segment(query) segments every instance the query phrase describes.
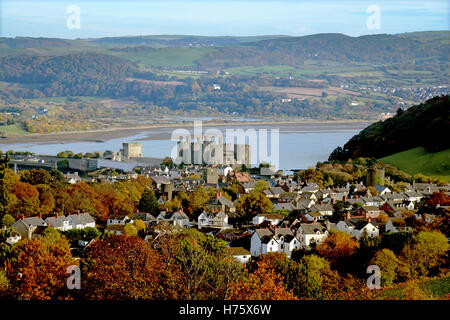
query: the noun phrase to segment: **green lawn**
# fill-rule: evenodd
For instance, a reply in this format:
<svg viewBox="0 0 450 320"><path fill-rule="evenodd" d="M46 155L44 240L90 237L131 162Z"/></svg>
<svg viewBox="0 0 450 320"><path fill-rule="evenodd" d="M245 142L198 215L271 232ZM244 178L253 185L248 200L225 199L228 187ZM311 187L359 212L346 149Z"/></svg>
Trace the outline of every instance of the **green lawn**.
<svg viewBox="0 0 450 320"><path fill-rule="evenodd" d="M11 124L13 125L0 126L0 131L4 132L8 135L9 134L17 135L24 134L29 134L29 132L25 131L22 125L18 124Z"/></svg>
<svg viewBox="0 0 450 320"><path fill-rule="evenodd" d="M381 158L380 160L397 167L401 170L407 173L412 174L420 173L433 178L450 182L450 149L445 150L440 152L432 153L427 152L423 147L419 147Z"/></svg>

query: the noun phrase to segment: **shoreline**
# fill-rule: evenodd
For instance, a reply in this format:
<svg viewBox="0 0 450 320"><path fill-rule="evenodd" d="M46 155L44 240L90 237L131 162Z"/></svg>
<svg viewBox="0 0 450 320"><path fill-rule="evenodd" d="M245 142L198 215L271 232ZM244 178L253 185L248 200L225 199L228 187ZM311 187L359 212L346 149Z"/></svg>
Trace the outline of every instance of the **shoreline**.
<svg viewBox="0 0 450 320"><path fill-rule="evenodd" d="M190 121L183 123L158 123L140 126L128 127L121 127L84 131L72 131L57 133L51 133L45 134L35 133L19 135L10 135L6 138L0 139L0 147L3 145L23 143L34 143L45 144L58 143L81 142L101 142L112 139L123 138L145 132L145 131L155 129L186 128L193 128L194 121ZM366 126L372 122L365 120L280 120L282 121L271 120L267 121L234 121L230 122L208 121L202 121L202 128L237 126L246 127L259 126L263 125L272 126L277 125L285 127L292 126L298 127L314 125L319 126L360 124ZM163 130L156 134L147 136L145 139L164 139L171 135Z"/></svg>

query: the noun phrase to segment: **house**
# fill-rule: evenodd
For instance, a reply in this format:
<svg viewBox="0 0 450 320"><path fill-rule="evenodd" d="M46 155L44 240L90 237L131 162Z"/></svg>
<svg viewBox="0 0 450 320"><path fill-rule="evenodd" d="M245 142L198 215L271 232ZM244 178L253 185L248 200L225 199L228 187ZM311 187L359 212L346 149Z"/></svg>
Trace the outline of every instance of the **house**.
<svg viewBox="0 0 450 320"><path fill-rule="evenodd" d="M315 203L315 201L310 199L299 199L296 203L296 209L299 210L307 210L312 207Z"/></svg>
<svg viewBox="0 0 450 320"><path fill-rule="evenodd" d="M222 211L226 213L234 213L235 211L236 210L234 205L233 202L222 196L218 196L217 199L218 204L222 205L221 206Z"/></svg>
<svg viewBox="0 0 450 320"><path fill-rule="evenodd" d="M406 232L412 231L413 229L412 227L407 225L406 221L402 218L389 218L385 226L385 232L389 233Z"/></svg>
<svg viewBox="0 0 450 320"><path fill-rule="evenodd" d="M294 205L290 202L284 202L280 203L274 204L273 209L273 211L281 211L283 210L292 211L296 209Z"/></svg>
<svg viewBox="0 0 450 320"><path fill-rule="evenodd" d="M120 235L124 234L124 232L125 224L108 224L105 229L105 233L115 235Z"/></svg>
<svg viewBox="0 0 450 320"><path fill-rule="evenodd" d="M190 226L190 223L189 218L182 210L173 213L173 222L174 226L177 226L182 228L186 228Z"/></svg>
<svg viewBox="0 0 450 320"><path fill-rule="evenodd" d="M41 216L35 216L37 217L32 217L24 218L22 217L14 223L12 227L21 237L23 239L31 240L33 236L39 228L47 228L48 224L43 220Z"/></svg>
<svg viewBox="0 0 450 320"><path fill-rule="evenodd" d="M281 194L285 193L286 192L282 189L284 188L278 187L272 187L270 188L269 189L270 193L271 191L272 197L273 198L279 198Z"/></svg>
<svg viewBox="0 0 450 320"><path fill-rule="evenodd" d="M22 239L22 236L18 233L17 232L13 232L6 240L5 242L10 245L14 245L15 244Z"/></svg>
<svg viewBox="0 0 450 320"><path fill-rule="evenodd" d="M246 193L250 193L254 190L254 186L256 182L257 181L253 181L249 182L243 183L243 187Z"/></svg>
<svg viewBox="0 0 450 320"><path fill-rule="evenodd" d="M353 215L358 216L363 216L366 218L377 218L383 211L379 209L375 206L364 206L359 208L353 212Z"/></svg>
<svg viewBox="0 0 450 320"><path fill-rule="evenodd" d="M237 262L242 264L246 264L250 261L251 257L251 253L249 251L242 247L231 247L226 249L226 253L230 256Z"/></svg>
<svg viewBox="0 0 450 320"><path fill-rule="evenodd" d="M290 256L293 250L300 248L300 241L293 235L292 231L288 228L276 228L275 230L267 229L256 229L251 238L251 242L250 251L252 256L257 256L268 253L273 252L280 252L284 253L289 256Z"/></svg>
<svg viewBox="0 0 450 320"><path fill-rule="evenodd" d="M89 213L78 213L74 214L68 214L67 218L72 226L73 229L83 229L89 227L95 228L95 221Z"/></svg>
<svg viewBox="0 0 450 320"><path fill-rule="evenodd" d="M405 192L405 194L407 198L407 200L412 202L416 202L420 201L423 197L424 196L420 193L413 191L411 192Z"/></svg>
<svg viewBox="0 0 450 320"><path fill-rule="evenodd" d="M326 204L321 203L313 205L310 209L312 211L318 212L323 216L332 216L333 212L333 206L330 204Z"/></svg>
<svg viewBox="0 0 450 320"><path fill-rule="evenodd" d="M140 212L135 212L137 213L133 214L131 218L134 220L142 220L146 225L156 223L156 218L152 215L150 213Z"/></svg>
<svg viewBox="0 0 450 320"><path fill-rule="evenodd" d="M319 212L315 211L311 211L305 214L305 218L309 221L323 221L324 219L324 215Z"/></svg>
<svg viewBox="0 0 450 320"><path fill-rule="evenodd" d="M73 227L68 218L62 215L62 216L55 215L57 216L45 218L45 221L48 225L49 226L61 231L66 231L72 229Z"/></svg>
<svg viewBox="0 0 450 320"><path fill-rule="evenodd" d="M308 247L312 244L318 244L324 241L328 237L329 233L326 227L318 223L301 223L299 228L297 232L297 236L300 241L302 246Z"/></svg>
<svg viewBox="0 0 450 320"><path fill-rule="evenodd" d="M391 191L388 187L379 185L377 185L374 187L376 191L377 191L379 196L383 196L387 193L391 193Z"/></svg>
<svg viewBox="0 0 450 320"><path fill-rule="evenodd" d="M82 181L81 177L77 174L79 173L77 172L72 173L74 174L68 173L64 176L66 180L69 184L75 184Z"/></svg>
<svg viewBox="0 0 450 320"><path fill-rule="evenodd" d="M283 219L282 215L270 213L268 214L259 214L254 217L253 216L252 222L254 225L258 225L266 221L270 222L273 225L278 225Z"/></svg>
<svg viewBox="0 0 450 320"><path fill-rule="evenodd" d="M371 197L364 197L360 199L362 200L358 202L362 203L365 206L373 206L380 207L385 201L385 200L378 196L375 196Z"/></svg>
<svg viewBox="0 0 450 320"><path fill-rule="evenodd" d="M107 225L114 224L120 224L125 225L129 223L133 223L133 220L129 217L126 215L109 215L107 221Z"/></svg>
<svg viewBox="0 0 450 320"><path fill-rule="evenodd" d="M226 214L222 211L220 211L216 213L208 213L204 211L199 215L198 220L198 229L206 228L210 228L227 229L232 227L228 223L228 215Z"/></svg>
<svg viewBox="0 0 450 320"><path fill-rule="evenodd" d="M379 227L377 223L371 220L371 218L365 219L367 218L347 218L348 219L340 221L336 224L336 228L341 231L345 232L350 235L354 237L358 240L363 232L365 232L371 237L377 237L379 234Z"/></svg>
<svg viewBox="0 0 450 320"><path fill-rule="evenodd" d="M316 201L318 200L315 194L316 193L310 192L302 192L301 194L301 198L304 199L306 199Z"/></svg>

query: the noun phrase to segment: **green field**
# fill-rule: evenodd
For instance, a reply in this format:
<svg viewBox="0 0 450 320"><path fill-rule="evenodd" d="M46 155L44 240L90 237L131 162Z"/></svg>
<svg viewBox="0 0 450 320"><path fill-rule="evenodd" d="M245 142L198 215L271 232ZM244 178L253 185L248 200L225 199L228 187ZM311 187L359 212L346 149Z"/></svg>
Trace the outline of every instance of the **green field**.
<svg viewBox="0 0 450 320"><path fill-rule="evenodd" d="M433 153L428 152L422 147L412 149L395 154L379 159L386 163L394 165L404 172L411 174L416 174L420 173L429 177L450 182L450 149L439 152Z"/></svg>
<svg viewBox="0 0 450 320"><path fill-rule="evenodd" d="M0 131L6 133L6 135L10 134L17 135L25 134L29 134L29 132L25 131L25 130L22 125L18 124L11 124L13 125L0 126Z"/></svg>
<svg viewBox="0 0 450 320"><path fill-rule="evenodd" d="M425 280L419 284L419 288L426 294L430 296L434 299L444 299L450 292L450 278L449 276L438 279ZM403 299L402 291L405 289L397 287L395 287L391 289L382 290L380 293L380 297L384 299Z"/></svg>

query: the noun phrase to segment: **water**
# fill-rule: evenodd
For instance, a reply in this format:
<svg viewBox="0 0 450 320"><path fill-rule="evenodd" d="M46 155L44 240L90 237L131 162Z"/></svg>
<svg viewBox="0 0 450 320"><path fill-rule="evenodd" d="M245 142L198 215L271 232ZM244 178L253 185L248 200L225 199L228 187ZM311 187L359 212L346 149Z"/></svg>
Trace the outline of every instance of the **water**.
<svg viewBox="0 0 450 320"><path fill-rule="evenodd" d="M266 128L269 134L271 129L279 128L279 168L284 170L303 169L313 166L319 161L326 161L330 153L338 146L342 146L353 136L368 125L367 123L331 124L303 124L251 126L222 126L216 127L224 133L226 128L236 129L241 128L245 130L249 128L260 129ZM142 152L144 157L163 158L170 155L177 142L170 141L170 135L174 128L154 128L144 130L138 134L131 135L126 137L116 138L100 142L89 141L81 142L53 143L40 143L32 142L0 145L1 150L29 151L39 155L55 155L60 152L70 150L76 153L94 152L98 151L102 153L107 150L116 152L120 150L123 142L142 142ZM152 135L158 136L152 139ZM252 153L256 150L252 147ZM204 126L203 131L208 128Z"/></svg>

